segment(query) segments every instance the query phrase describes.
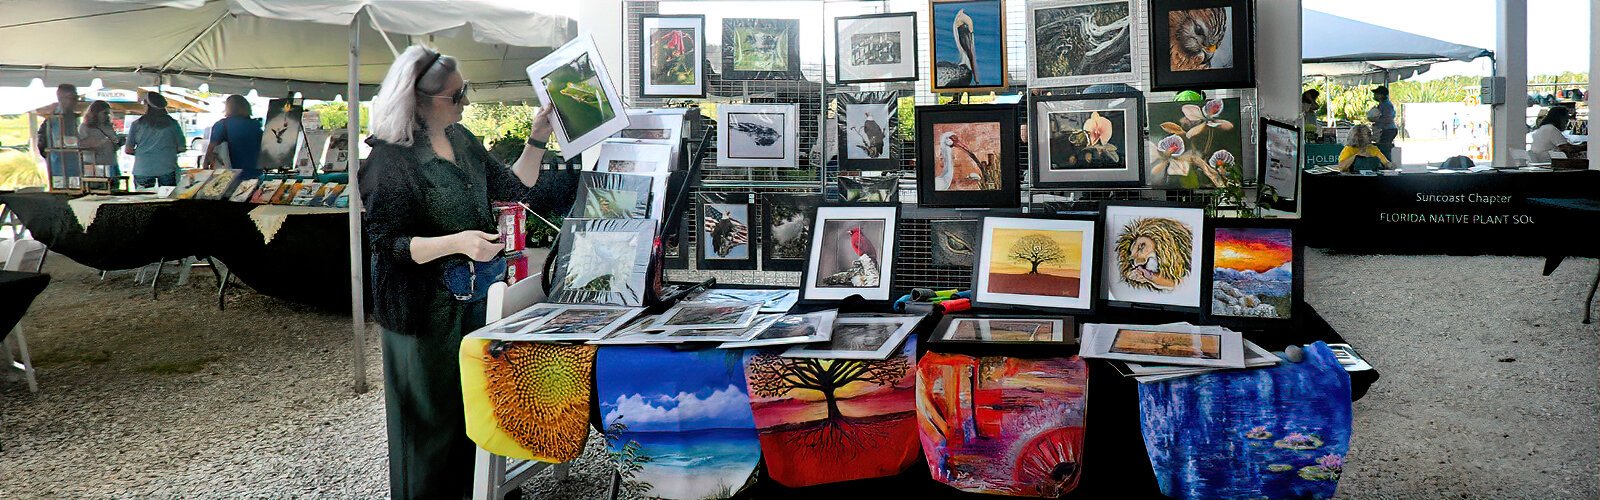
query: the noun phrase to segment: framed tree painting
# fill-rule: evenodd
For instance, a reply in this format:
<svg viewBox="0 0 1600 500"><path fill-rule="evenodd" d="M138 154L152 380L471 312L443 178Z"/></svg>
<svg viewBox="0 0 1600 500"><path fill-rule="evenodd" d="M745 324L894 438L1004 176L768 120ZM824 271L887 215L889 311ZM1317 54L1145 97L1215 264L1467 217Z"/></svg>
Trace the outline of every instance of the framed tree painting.
<svg viewBox="0 0 1600 500"><path fill-rule="evenodd" d="M975 105L954 105L920 106L916 108L918 204L923 206L938 207L1006 208L1020 206L1020 188L1016 154L1019 130L1016 106L1007 104L979 104Z"/></svg>
<svg viewBox="0 0 1600 500"><path fill-rule="evenodd" d="M1243 116L1239 97L1209 99L1199 103L1177 102L1155 102L1147 105L1146 117L1148 121L1146 145L1149 153L1144 159L1148 169L1147 184L1152 187L1174 189L1192 189L1211 188L1224 185L1228 169L1241 169L1245 163L1239 158L1244 152ZM1244 179L1249 180L1250 175L1240 175Z"/></svg>
<svg viewBox="0 0 1600 500"><path fill-rule="evenodd" d="M813 228L806 271L802 277L801 298L805 300L841 300L857 294L870 301L890 301L891 273L897 238L898 204L866 204L844 205L826 204L818 208Z"/></svg>
<svg viewBox="0 0 1600 500"><path fill-rule="evenodd" d="M1152 67L1152 87L1153 91L1255 87L1254 58L1254 24L1251 0L1151 0L1149 42L1150 59Z"/></svg>
<svg viewBox="0 0 1600 500"><path fill-rule="evenodd" d="M918 77L916 12L903 13L889 13L835 18L835 80L838 85L878 82L913 81Z"/></svg>
<svg viewBox="0 0 1600 500"><path fill-rule="evenodd" d="M705 17L701 15L657 15L647 14L640 18L641 47L640 51L640 95L644 97L687 97L696 98L705 96L706 82L704 73L705 47Z"/></svg>
<svg viewBox="0 0 1600 500"><path fill-rule="evenodd" d="M838 103L838 160L840 170L893 170L899 165L893 154L893 145L897 142L899 91L871 91L869 92L841 93L836 96Z"/></svg>
<svg viewBox="0 0 1600 500"><path fill-rule="evenodd" d="M753 193L702 193L700 197L699 222L694 226L698 233L697 268L713 270L756 270L756 253L752 245L756 238L752 224L756 211Z"/></svg>
<svg viewBox="0 0 1600 500"><path fill-rule="evenodd" d="M975 91L1003 90L1008 84L1004 2L1000 0L930 0L930 59L932 63L930 79L930 91L934 93L953 93Z"/></svg>
<svg viewBox="0 0 1600 500"><path fill-rule="evenodd" d="M628 127L628 116L607 72L592 38L586 35L574 39L526 69L539 101L555 108L552 124L563 157L571 159L608 137Z"/></svg>
<svg viewBox="0 0 1600 500"><path fill-rule="evenodd" d="M1049 218L1027 217L984 217L974 270L973 305L980 307L1004 307L1084 313L1093 312L1096 300L1096 257L1100 235L1097 216L1056 216Z"/></svg>
<svg viewBox="0 0 1600 500"><path fill-rule="evenodd" d="M1139 65L1134 64L1134 21L1142 1L1122 0L1035 0L1028 2L1027 26L1028 42L1027 60L1029 88L1139 82Z"/></svg>
<svg viewBox="0 0 1600 500"><path fill-rule="evenodd" d="M1204 264L1206 224L1203 208L1198 205L1177 203L1120 201L1105 204L1102 213L1104 231L1101 278L1105 281L1101 292L1110 304L1124 307L1200 311L1202 290L1208 277L1198 269Z"/></svg>
<svg viewBox="0 0 1600 500"><path fill-rule="evenodd" d="M1211 218L1207 241L1212 250L1205 268L1210 278L1202 302L1207 305L1206 317L1209 322L1243 327L1279 324L1291 319L1294 305L1303 300L1304 265L1303 246L1296 236L1297 219L1263 219Z"/></svg>
<svg viewBox="0 0 1600 500"><path fill-rule="evenodd" d="M1143 122L1141 115L1144 107L1141 93L1124 94L1083 94L1063 96L1040 96L1032 98L1030 122L1034 136L1030 142L1031 148L1033 186L1039 188L1129 187L1142 186L1144 181L1141 159Z"/></svg>
<svg viewBox="0 0 1600 500"><path fill-rule="evenodd" d="M1264 185L1270 187L1274 195L1269 197L1266 188L1259 191L1258 205L1264 207L1287 212L1296 212L1298 208L1297 200L1300 176L1301 150L1301 135L1298 127L1286 123L1263 118L1260 122L1259 149L1257 157L1259 165L1259 170L1256 178Z"/></svg>
<svg viewBox="0 0 1600 500"><path fill-rule="evenodd" d="M797 163L797 151L799 127L799 108L797 104L766 105L744 104L723 104L718 106L717 161L719 166L764 167L794 167Z"/></svg>
<svg viewBox="0 0 1600 500"><path fill-rule="evenodd" d="M803 271L809 254L809 247L816 211L823 198L821 194L777 193L761 194L762 228L762 269L770 271Z"/></svg>
<svg viewBox="0 0 1600 500"><path fill-rule="evenodd" d="M722 61L722 78L728 80L803 80L800 68L799 39L799 19L788 19L725 18L723 22Z"/></svg>

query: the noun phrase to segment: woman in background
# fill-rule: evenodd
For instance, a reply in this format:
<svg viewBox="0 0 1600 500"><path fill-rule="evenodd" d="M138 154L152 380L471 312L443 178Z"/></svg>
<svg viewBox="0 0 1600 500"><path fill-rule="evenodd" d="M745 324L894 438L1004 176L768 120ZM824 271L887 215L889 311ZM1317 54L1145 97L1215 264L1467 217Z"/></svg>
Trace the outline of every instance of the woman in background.
<svg viewBox="0 0 1600 500"><path fill-rule="evenodd" d="M1341 151L1338 164L1336 169L1343 172L1355 173L1365 171L1374 171L1390 168L1390 162L1382 152L1373 143L1372 132L1371 128L1365 125L1356 125L1351 130L1347 144Z"/></svg>
<svg viewBox="0 0 1600 500"><path fill-rule="evenodd" d="M1539 123L1538 127L1533 132L1528 152L1530 162L1551 162L1551 152L1560 151L1570 157L1576 157L1583 149L1569 142L1563 133L1568 128L1571 117L1570 110L1563 106L1556 106L1549 109L1546 116Z"/></svg>
<svg viewBox="0 0 1600 500"><path fill-rule="evenodd" d="M261 124L251 117L251 107L247 99L240 95L230 95L226 101L226 117L215 124L212 128L203 164L207 168L218 168L216 151L219 145L226 144L229 164L227 168L242 170L239 178L244 179L259 177L261 173L258 164L262 134Z"/></svg>
<svg viewBox="0 0 1600 500"><path fill-rule="evenodd" d="M117 147L123 144L124 139L119 137L111 121L109 104L102 100L95 100L88 107L78 133L80 147L93 153L93 164L98 165L105 165L107 169L106 176L115 179L122 176L117 161Z"/></svg>
<svg viewBox="0 0 1600 500"><path fill-rule="evenodd" d="M146 114L133 124L129 131L125 152L136 157L133 168L134 182L137 187L177 186L177 154L186 150L185 138L180 125L166 111L167 100L157 92L146 93L145 101L147 108Z"/></svg>

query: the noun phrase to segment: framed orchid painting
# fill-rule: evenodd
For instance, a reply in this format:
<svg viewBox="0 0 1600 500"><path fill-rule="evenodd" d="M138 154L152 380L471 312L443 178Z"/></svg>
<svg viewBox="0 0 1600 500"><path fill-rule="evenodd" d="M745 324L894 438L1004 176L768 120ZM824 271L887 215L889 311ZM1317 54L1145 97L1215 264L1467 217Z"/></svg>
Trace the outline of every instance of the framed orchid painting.
<svg viewBox="0 0 1600 500"><path fill-rule="evenodd" d="M1240 98L1229 97L1193 102L1166 102L1150 103L1147 108L1148 132L1146 147L1147 184L1152 187L1174 189L1198 189L1222 186L1230 173L1241 179L1252 177L1254 168L1240 171L1245 166L1243 123Z"/></svg>
<svg viewBox="0 0 1600 500"><path fill-rule="evenodd" d="M1032 99L1030 122L1036 124L1032 129L1033 186L1037 188L1132 187L1142 186L1144 180L1141 160L1143 96L1138 93L1123 94L1084 94L1064 96L1039 96Z"/></svg>

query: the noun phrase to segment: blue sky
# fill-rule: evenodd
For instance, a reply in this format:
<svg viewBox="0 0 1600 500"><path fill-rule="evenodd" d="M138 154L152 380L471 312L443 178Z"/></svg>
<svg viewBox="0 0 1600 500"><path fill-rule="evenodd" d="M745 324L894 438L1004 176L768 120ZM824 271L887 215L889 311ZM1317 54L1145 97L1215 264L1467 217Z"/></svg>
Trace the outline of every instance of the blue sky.
<svg viewBox="0 0 1600 500"><path fill-rule="evenodd" d="M940 60L955 63L961 61L951 31L956 13L963 10L972 18L975 28L975 43L978 56L978 69L983 81L977 86L999 86L1003 80L999 54L1004 50L1002 31L995 28L1000 26L1000 16L1001 2L979 1L934 4L934 27L936 31L934 38Z"/></svg>
<svg viewBox="0 0 1600 500"><path fill-rule="evenodd" d="M619 413L632 431L668 431L716 428L746 428L754 425L743 376L741 352L715 349L692 351L676 351L670 347L602 347L596 360L598 397L604 424L609 425Z"/></svg>

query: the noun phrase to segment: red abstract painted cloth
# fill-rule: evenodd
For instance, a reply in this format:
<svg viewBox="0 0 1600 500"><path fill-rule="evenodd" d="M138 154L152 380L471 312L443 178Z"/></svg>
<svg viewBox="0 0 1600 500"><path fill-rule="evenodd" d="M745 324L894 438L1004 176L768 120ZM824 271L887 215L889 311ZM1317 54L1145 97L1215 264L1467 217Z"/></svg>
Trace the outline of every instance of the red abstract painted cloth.
<svg viewBox="0 0 1600 500"><path fill-rule="evenodd" d="M998 356L976 357L928 352L918 363L916 391L920 440L933 478L963 491L1018 496L1057 497L1073 490L1079 481L1083 454L1088 369L1081 358L1026 359Z"/></svg>
<svg viewBox="0 0 1600 500"><path fill-rule="evenodd" d="M782 486L797 487L897 475L915 464L920 450L915 428L915 380L916 340L910 337L898 353L883 361L783 358L774 350L748 350L745 357L745 372L763 455L769 476Z"/></svg>

